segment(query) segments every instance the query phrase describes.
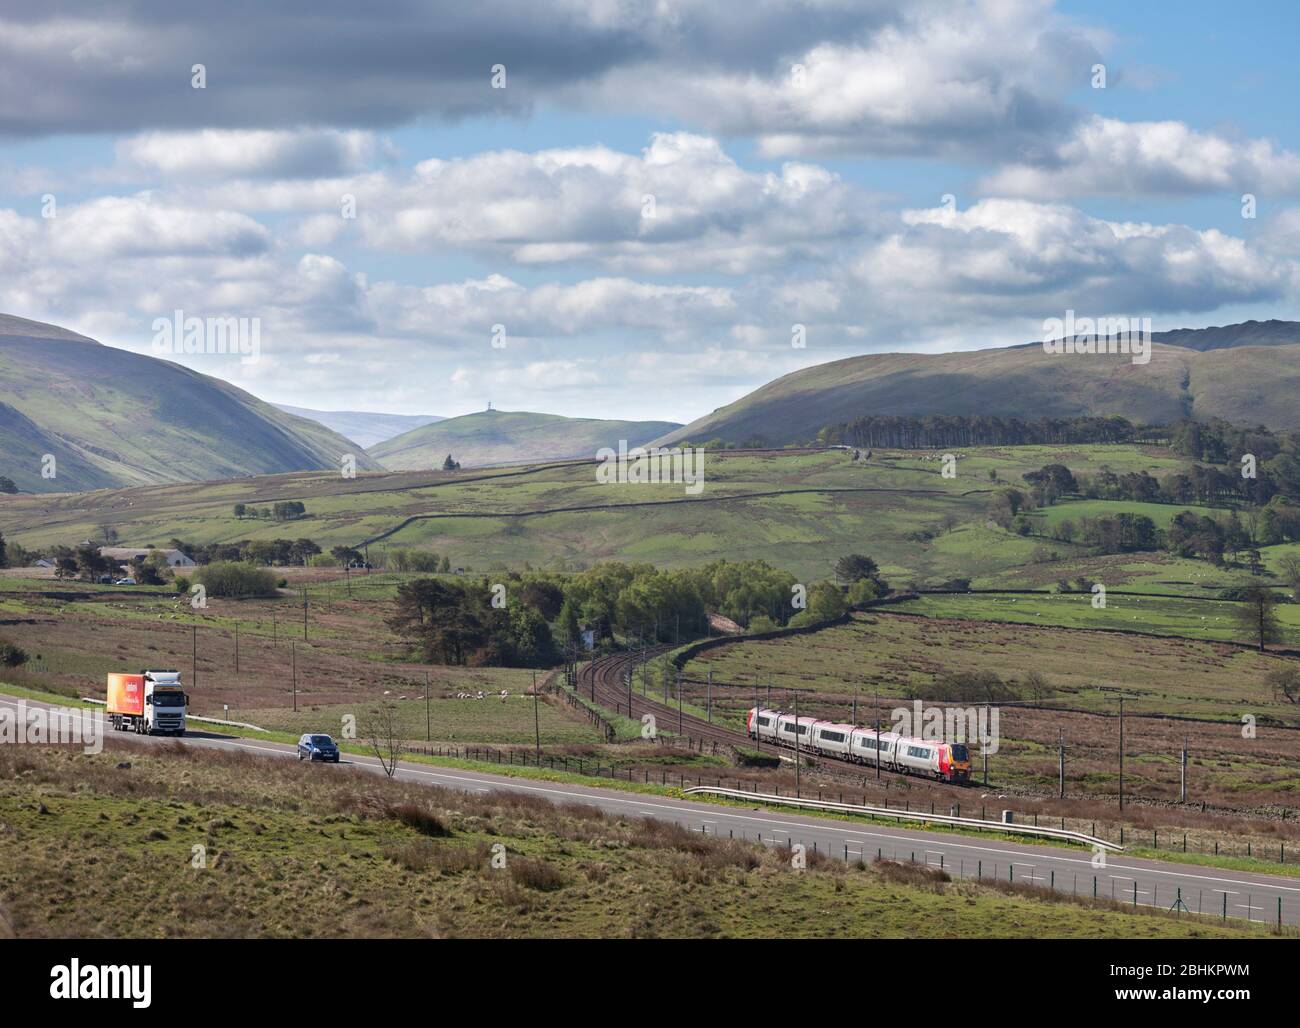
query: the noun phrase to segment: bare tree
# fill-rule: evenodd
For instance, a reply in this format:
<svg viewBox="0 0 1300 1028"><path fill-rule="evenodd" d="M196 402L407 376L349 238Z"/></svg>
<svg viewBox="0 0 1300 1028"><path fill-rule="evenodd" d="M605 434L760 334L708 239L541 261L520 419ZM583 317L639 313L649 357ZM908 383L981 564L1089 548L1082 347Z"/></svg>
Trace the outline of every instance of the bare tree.
<svg viewBox="0 0 1300 1028"><path fill-rule="evenodd" d="M1269 673L1265 679L1272 691L1272 697L1275 701L1280 691L1290 703L1300 702L1300 670L1293 667L1286 667Z"/></svg>
<svg viewBox="0 0 1300 1028"><path fill-rule="evenodd" d="M1261 586L1250 586L1242 591L1241 597L1242 601L1235 612L1236 619L1243 631L1248 634L1257 645L1259 650L1263 651L1267 643L1278 642L1281 637L1281 627L1275 611L1277 598L1268 588Z"/></svg>
<svg viewBox="0 0 1300 1028"><path fill-rule="evenodd" d="M1278 571L1282 579L1292 591L1293 596L1300 596L1300 555L1288 554L1278 560Z"/></svg>
<svg viewBox="0 0 1300 1028"><path fill-rule="evenodd" d="M391 778L395 773L402 750L402 738L398 727L397 706L392 703L384 703L367 713L366 734L387 776Z"/></svg>

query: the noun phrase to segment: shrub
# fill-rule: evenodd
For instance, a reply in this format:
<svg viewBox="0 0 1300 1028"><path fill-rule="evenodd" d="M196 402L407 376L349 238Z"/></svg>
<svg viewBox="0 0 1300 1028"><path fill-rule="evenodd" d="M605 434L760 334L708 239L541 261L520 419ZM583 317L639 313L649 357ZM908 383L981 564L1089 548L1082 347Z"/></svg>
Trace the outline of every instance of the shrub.
<svg viewBox="0 0 1300 1028"><path fill-rule="evenodd" d="M8 640L0 639L0 666L8 668L15 668L27 662L28 658L27 653Z"/></svg>
<svg viewBox="0 0 1300 1028"><path fill-rule="evenodd" d="M214 562L195 571L195 579L204 586L210 596L236 598L275 596L276 580L271 572L244 562Z"/></svg>
<svg viewBox="0 0 1300 1028"><path fill-rule="evenodd" d="M510 873L515 882L526 887L543 892L555 891L564 887L566 881L563 875L552 866L544 861L525 858L514 858L509 862Z"/></svg>
<svg viewBox="0 0 1300 1028"><path fill-rule="evenodd" d="M415 802L409 801L390 807L390 816L427 836L442 837L450 835L451 831L441 817L425 807Z"/></svg>

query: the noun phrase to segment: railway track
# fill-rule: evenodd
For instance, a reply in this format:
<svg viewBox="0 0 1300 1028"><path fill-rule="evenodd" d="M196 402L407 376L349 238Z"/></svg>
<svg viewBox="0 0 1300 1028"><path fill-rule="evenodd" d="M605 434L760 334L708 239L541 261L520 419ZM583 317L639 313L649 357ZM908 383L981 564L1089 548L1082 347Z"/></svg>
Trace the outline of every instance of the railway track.
<svg viewBox="0 0 1300 1028"><path fill-rule="evenodd" d="M694 714L679 710L677 706L644 696L626 684L625 674L633 674L643 655L635 652L623 652L598 657L579 668L577 686L579 692L607 710L639 721L647 713L654 717L658 726L693 740L732 746L756 747L746 733L720 726ZM875 770L848 760L817 753L814 757L826 767L864 776L868 774L875 775ZM917 782L917 776L881 768L881 775ZM652 658L674 648L668 644L645 649L644 658ZM793 753L788 747L763 744L777 752ZM921 778L932 786L963 787Z"/></svg>

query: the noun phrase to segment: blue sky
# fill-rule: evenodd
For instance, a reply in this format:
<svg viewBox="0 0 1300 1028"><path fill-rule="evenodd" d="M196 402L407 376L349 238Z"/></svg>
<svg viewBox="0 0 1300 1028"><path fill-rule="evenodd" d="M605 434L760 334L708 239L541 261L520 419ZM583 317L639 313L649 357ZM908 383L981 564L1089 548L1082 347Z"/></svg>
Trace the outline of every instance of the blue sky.
<svg viewBox="0 0 1300 1028"><path fill-rule="evenodd" d="M1150 316L1158 329L1300 315L1300 144L1293 110L1300 74L1293 53L1300 15L1291 3L1157 4L955 0L790 3L758 0L738 24L725 6L671 0L649 11L600 3L380 3L365 14L333 0L314 5L310 22L257 3L220 19L204 5L136 0L105 19L94 5L15 4L0 35L0 311L63 324L115 346L150 353L155 318L257 317L263 354L257 363L199 352L173 358L275 401L311 407L454 415L486 407L689 421L794 368L859 353L980 347L1025 342L1068 308L1095 315ZM1106 88L1092 88L1093 65L1105 65ZM507 70L504 90L489 81L497 63ZM1242 217L1245 193L1255 197L1256 218ZM806 331L806 348L791 345L795 325Z"/></svg>

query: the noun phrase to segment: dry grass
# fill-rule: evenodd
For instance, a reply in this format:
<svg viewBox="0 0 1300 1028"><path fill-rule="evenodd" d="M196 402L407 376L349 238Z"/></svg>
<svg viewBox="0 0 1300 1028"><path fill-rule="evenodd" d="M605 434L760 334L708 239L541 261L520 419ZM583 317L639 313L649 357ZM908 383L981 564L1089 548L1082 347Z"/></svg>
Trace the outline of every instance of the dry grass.
<svg viewBox="0 0 1300 1028"><path fill-rule="evenodd" d="M63 749L0 748L0 935L87 937L112 936L535 936L539 937L914 936L921 924L948 937L999 935L1186 936L1188 925L968 883L946 883L926 869L851 866L812 851L798 870L787 851L701 835L670 823L607 816L585 804L556 805L527 794L467 794L382 778L346 767L308 775L294 762L174 744L153 748L123 738L94 758ZM206 855L202 869L191 864L196 844ZM1232 930L1198 924L1197 932L1232 934Z"/></svg>

